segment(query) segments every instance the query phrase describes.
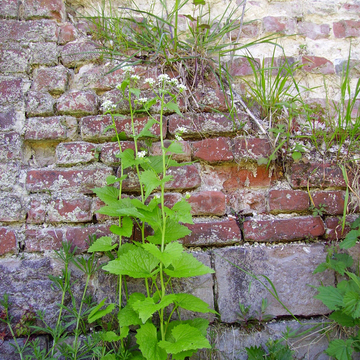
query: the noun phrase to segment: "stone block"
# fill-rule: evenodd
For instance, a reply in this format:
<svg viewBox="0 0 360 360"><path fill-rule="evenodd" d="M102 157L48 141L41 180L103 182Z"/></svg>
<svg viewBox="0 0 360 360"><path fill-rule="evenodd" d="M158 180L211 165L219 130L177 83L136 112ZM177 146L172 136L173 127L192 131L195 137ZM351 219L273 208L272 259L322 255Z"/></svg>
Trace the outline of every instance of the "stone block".
<svg viewBox="0 0 360 360"><path fill-rule="evenodd" d="M31 56L30 59L30 64L33 65L54 66L58 64L59 52L57 44L54 42L38 42L34 43L30 43L29 47Z"/></svg>
<svg viewBox="0 0 360 360"><path fill-rule="evenodd" d="M54 115L54 106L55 102L50 94L32 90L27 93L26 98L26 112L28 117L37 116L49 116Z"/></svg>
<svg viewBox="0 0 360 360"><path fill-rule="evenodd" d="M62 64L66 67L71 68L78 67L86 63L98 61L101 56L100 52L98 51L98 47L94 42L87 40L77 40L68 43L64 45L61 51L61 58Z"/></svg>
<svg viewBox="0 0 360 360"><path fill-rule="evenodd" d="M67 86L69 74L68 70L64 66L60 65L55 67L49 68L45 68L41 67L34 70L33 77L33 82L32 86L34 90L41 91L47 91L51 94L61 94L65 92Z"/></svg>
<svg viewBox="0 0 360 360"><path fill-rule="evenodd" d="M71 142L69 143L60 143L56 148L56 155L57 159L56 163L61 166L70 166L78 164L84 164L98 161L96 154L99 156L96 152L96 145L91 143L83 142Z"/></svg>
<svg viewBox="0 0 360 360"><path fill-rule="evenodd" d="M24 206L20 197L14 194L4 193L0 195L0 222L17 222L24 221L26 214Z"/></svg>
<svg viewBox="0 0 360 360"><path fill-rule="evenodd" d="M20 135L16 132L9 132L7 133L0 133L0 161L4 161L19 160L22 158L22 140Z"/></svg>
<svg viewBox="0 0 360 360"><path fill-rule="evenodd" d="M0 227L0 255L4 255L9 253L13 253L17 252L17 247L16 234L14 230L12 228L8 227ZM1 265L0 263L0 267L1 269ZM1 275L0 273L0 277L1 279ZM0 287L1 289L1 285L0 283ZM0 292L3 293L5 292Z"/></svg>
<svg viewBox="0 0 360 360"><path fill-rule="evenodd" d="M299 22L297 25L299 34L300 34L313 40L316 40L328 38L330 34L330 26L327 24L319 24L308 22Z"/></svg>
<svg viewBox="0 0 360 360"><path fill-rule="evenodd" d="M23 5L24 17L26 19L30 19L45 18L52 19L56 20L60 22L64 20L66 15L65 8L65 4L63 0L26 0Z"/></svg>
<svg viewBox="0 0 360 360"><path fill-rule="evenodd" d="M62 115L83 116L96 114L98 110L98 100L97 96L94 92L90 91L72 91L62 95L57 101L57 105L56 105L58 113Z"/></svg>

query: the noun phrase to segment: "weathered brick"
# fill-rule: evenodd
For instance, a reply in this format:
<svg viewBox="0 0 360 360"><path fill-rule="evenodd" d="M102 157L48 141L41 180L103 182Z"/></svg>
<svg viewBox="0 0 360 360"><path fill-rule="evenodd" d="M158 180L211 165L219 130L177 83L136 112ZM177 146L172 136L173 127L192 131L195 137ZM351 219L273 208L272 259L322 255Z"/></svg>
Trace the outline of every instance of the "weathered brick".
<svg viewBox="0 0 360 360"><path fill-rule="evenodd" d="M330 33L330 26L327 24L317 24L309 22L301 22L296 26L298 26L298 30L299 34L312 39L315 40L321 39L328 38Z"/></svg>
<svg viewBox="0 0 360 360"><path fill-rule="evenodd" d="M320 208L321 205L325 205L324 214L337 215L343 214L344 207L345 203L345 191L318 191L311 194L316 208Z"/></svg>
<svg viewBox="0 0 360 360"><path fill-rule="evenodd" d="M335 73L335 69L333 63L325 58L321 57L311 56L303 56L302 59L302 64L304 65L301 69L304 71L318 74L322 74L326 75Z"/></svg>
<svg viewBox="0 0 360 360"><path fill-rule="evenodd" d="M4 227L0 227L0 255L3 255L7 253L15 253L17 249L16 236L14 230L10 228Z"/></svg>
<svg viewBox="0 0 360 360"><path fill-rule="evenodd" d="M43 93L38 91L29 91L26 96L26 110L27 116L49 116L54 115L54 104L55 102L51 95L47 93Z"/></svg>
<svg viewBox="0 0 360 360"><path fill-rule="evenodd" d="M230 64L230 74L233 76L244 76L253 75L253 70L250 63L249 64L249 59L245 57L238 57L233 60ZM256 68L259 65L260 61L258 58L254 60L253 64Z"/></svg>
<svg viewBox="0 0 360 360"><path fill-rule="evenodd" d="M54 66L58 64L59 50L57 44L53 42L45 42L43 43L38 42L34 43L30 43L29 47L31 56L30 59L30 65L39 65Z"/></svg>
<svg viewBox="0 0 360 360"><path fill-rule="evenodd" d="M75 40L77 36L77 32L75 26L70 23L61 23L59 27L59 38L58 43L61 45L63 45L67 43Z"/></svg>
<svg viewBox="0 0 360 360"><path fill-rule="evenodd" d="M349 66L349 73L351 77L356 77L360 76L360 61L355 59L350 59L350 61L347 59L337 59L336 62L335 68L336 74L340 75L341 77L347 70ZM357 108L353 110L357 111ZM356 112L354 115L356 116Z"/></svg>
<svg viewBox="0 0 360 360"><path fill-rule="evenodd" d="M20 164L11 162L7 162L6 164L1 164L0 162L0 190L9 190L13 188L13 187L16 183L20 173L19 165Z"/></svg>
<svg viewBox="0 0 360 360"><path fill-rule="evenodd" d="M293 34L295 33L296 21L295 19L282 16L278 17L271 16L267 16L263 18L263 22L264 30L267 33L283 33L288 35Z"/></svg>
<svg viewBox="0 0 360 360"><path fill-rule="evenodd" d="M270 212L276 213L281 212L301 212L309 210L309 197L306 191L299 191L280 189L282 190L271 190L269 193L269 208Z"/></svg>
<svg viewBox="0 0 360 360"><path fill-rule="evenodd" d="M189 225L185 225L193 232L191 234L185 237L182 241L184 245L197 246L210 246L227 245L241 242L241 233L239 228L234 219L226 219L224 220L209 220L205 222L204 221Z"/></svg>
<svg viewBox="0 0 360 360"><path fill-rule="evenodd" d="M193 193L187 201L191 206L191 213L194 215L210 215L221 216L225 214L225 196L222 192L218 191L204 191L197 193Z"/></svg>
<svg viewBox="0 0 360 360"><path fill-rule="evenodd" d="M20 198L19 196L7 193L8 194L0 194L0 221L5 222L13 222L24 221L26 213Z"/></svg>
<svg viewBox="0 0 360 360"><path fill-rule="evenodd" d="M242 31L240 35L239 39L244 38L253 38L258 36L259 34L260 28L259 30L260 25L260 21L256 20L254 21L249 22L251 23L243 23ZM233 31L227 34L229 38L233 41L237 40L238 38L238 31ZM239 24L240 22L235 21L235 23Z"/></svg>
<svg viewBox="0 0 360 360"><path fill-rule="evenodd" d="M186 128L182 135L185 140L188 137L201 137L202 134L213 135L218 135L223 136L232 133L234 130L234 124L231 119L227 116L220 114L206 114L188 113L181 117L176 114L171 115L168 117L169 121L169 131L171 135L175 135L178 131L179 127ZM247 117L243 116L239 121L247 121Z"/></svg>
<svg viewBox="0 0 360 360"><path fill-rule="evenodd" d="M214 250L215 267L217 282L218 304L222 322L232 323L238 321L239 302L245 306L250 306L250 315L256 315L254 311L260 311L262 299L267 298L268 306L265 313L277 316L289 316L287 310L274 298L270 294L261 283L234 266L232 263L263 280L262 275L267 276L275 286L277 293L283 304L295 315L311 316L312 315L327 314L329 310L321 301L314 299L317 290L308 285L334 285L335 281L333 272L325 272L314 275L313 272L320 263L325 261L327 252L323 244L312 244L310 245L298 245L278 246L269 248L264 246L258 247L240 246ZM265 284L270 287L269 283Z"/></svg>
<svg viewBox="0 0 360 360"><path fill-rule="evenodd" d="M19 49L13 48L15 49L0 49L0 72L5 74L20 73L26 73L29 69L29 62L30 56L27 50L22 48L17 48Z"/></svg>
<svg viewBox="0 0 360 360"><path fill-rule="evenodd" d="M360 5L359 5L355 3L356 4L350 4L346 3L341 6L346 10L350 12L355 12L353 13L358 14L360 10Z"/></svg>
<svg viewBox="0 0 360 360"><path fill-rule="evenodd" d="M266 220L258 220L252 219L244 222L244 240L247 241L266 242L281 241L289 241L314 238L324 235L325 231L324 223L320 217L306 216L301 217L291 218L277 218Z"/></svg>
<svg viewBox="0 0 360 360"><path fill-rule="evenodd" d="M225 112L229 111L225 97L226 96L220 88L218 84L213 83L213 84L207 87L201 88L194 92L193 95L195 98L202 111L207 112Z"/></svg>
<svg viewBox="0 0 360 360"><path fill-rule="evenodd" d="M248 138L239 137L232 139L232 150L235 160L240 161L244 159L251 159L256 160L262 157L267 157L271 155L272 151L271 145L267 139L253 138Z"/></svg>
<svg viewBox="0 0 360 360"><path fill-rule="evenodd" d="M16 0L8 0L6 1L1 1L0 6L0 18L7 18L5 19L12 18L17 18L18 16L18 1Z"/></svg>
<svg viewBox="0 0 360 360"><path fill-rule="evenodd" d="M325 237L328 241L336 241L342 239L344 239L347 234L351 229L349 224L355 220L357 216L351 215L347 215L346 218L346 224L344 228L344 231L342 231L342 218L338 217L327 217L325 221L326 228L326 232Z"/></svg>
<svg viewBox="0 0 360 360"><path fill-rule="evenodd" d="M106 185L106 178L108 175L112 175L112 168L96 167L88 169L76 170L41 169L37 170L30 170L27 172L26 185L26 189L31 192L45 192L49 190L55 192L66 191L79 192L87 194L91 194L94 187L100 187Z"/></svg>
<svg viewBox="0 0 360 360"><path fill-rule="evenodd" d="M57 146L56 151L56 155L57 159L56 163L59 165L72 166L70 165L83 164L93 162L98 160L96 157L96 145L90 143L82 142L72 142L70 143L61 143Z"/></svg>
<svg viewBox="0 0 360 360"><path fill-rule="evenodd" d="M61 247L63 241L65 241L64 233L64 229L60 228L27 228L25 231L25 250L29 252L41 252L49 250L59 250Z"/></svg>
<svg viewBox="0 0 360 360"><path fill-rule="evenodd" d="M112 142L110 143L106 143L100 146L100 161L106 164L107 165L116 165L120 164L120 159L115 156L120 153L119 152L119 146L117 142ZM123 151L130 148L131 149L135 151L135 147L134 142L130 141L121 141L121 147L122 151Z"/></svg>
<svg viewBox="0 0 360 360"><path fill-rule="evenodd" d="M24 13L24 18L27 19L45 18L52 19L59 21L63 21L65 18L65 4L63 0L26 0L23 5Z"/></svg>
<svg viewBox="0 0 360 360"><path fill-rule="evenodd" d="M29 209L27 213L26 223L30 224L41 224L45 222L46 210L47 204L49 200L47 197L40 197L37 195L38 196L34 197L30 200Z"/></svg>
<svg viewBox="0 0 360 360"><path fill-rule="evenodd" d="M58 113L62 115L66 115L83 116L96 114L98 110L98 99L96 94L91 91L72 91L62 95L57 101L57 109Z"/></svg>
<svg viewBox="0 0 360 360"><path fill-rule="evenodd" d="M76 136L77 130L77 122L75 118L67 116L56 116L58 117L40 118L29 118L26 126L25 135L25 140L37 141L50 140L54 140L59 141L63 140L72 139Z"/></svg>
<svg viewBox="0 0 360 360"><path fill-rule="evenodd" d="M56 42L58 38L58 28L56 22L51 20L32 20L28 21L6 20L0 20L0 42L2 43L10 41L19 41L26 42L30 41L37 42Z"/></svg>
<svg viewBox="0 0 360 360"><path fill-rule="evenodd" d="M106 115L104 116L91 116L82 118L80 123L81 135L82 139L89 141L109 140L115 136L115 130L111 129L104 134L105 127L113 125L113 121L110 115ZM118 133L124 132L128 137L132 136L131 121L129 117L127 118L115 117L115 122ZM134 125L136 134L139 134L144 127L147 123L149 119L148 117L143 117L139 118L134 118ZM154 135L158 137L160 134L160 127L158 124L154 124L149 130ZM163 132L165 138L166 135L166 121L164 121L163 128Z"/></svg>
<svg viewBox="0 0 360 360"><path fill-rule="evenodd" d="M70 42L63 46L61 53L62 64L67 67L77 67L86 63L98 61L101 55L97 49L98 47L96 44L88 40L81 40L77 41Z"/></svg>
<svg viewBox="0 0 360 360"><path fill-rule="evenodd" d="M292 186L295 188L306 188L309 181L310 187L318 187L322 188L327 187L338 187L345 188L346 184L343 178L342 172L338 165L334 164L326 163L310 163L306 164L300 163L294 163L291 167L290 181Z"/></svg>
<svg viewBox="0 0 360 360"><path fill-rule="evenodd" d="M32 86L34 90L41 91L47 91L51 94L61 94L65 92L67 86L69 74L68 70L64 66L60 65L55 67L49 68L38 68L34 70L33 77L33 81Z"/></svg>
<svg viewBox="0 0 360 360"><path fill-rule="evenodd" d="M47 207L47 216L46 221L52 223L65 222L65 223L69 222L73 223L82 222L87 222L92 221L93 213L92 215L91 206L92 203L91 198L84 196L73 196L70 198L58 198L52 199L49 203Z"/></svg>
<svg viewBox="0 0 360 360"><path fill-rule="evenodd" d="M333 27L334 35L337 39L338 38L357 37L360 36L360 21L350 20L341 20L343 21L333 23Z"/></svg>
<svg viewBox="0 0 360 360"><path fill-rule="evenodd" d="M0 112L0 129L1 131L5 131L14 130L17 120L17 115L15 110L11 109L10 110L2 112Z"/></svg>
<svg viewBox="0 0 360 360"><path fill-rule="evenodd" d="M191 148L188 142L184 141L177 142L180 143L182 147L183 153L179 154L173 154L170 152L166 154L168 155L172 155L172 158L177 161L183 162L187 161L191 161ZM162 151L161 150L161 143L159 142L155 142L157 143L152 143L150 150L150 154L156 156L161 155ZM173 141L168 140L164 140L164 148L168 148Z"/></svg>
<svg viewBox="0 0 360 360"><path fill-rule="evenodd" d="M268 211L267 206L267 194L266 190L236 189L238 190L228 191L226 193L226 204L240 216L246 214L250 214L265 213Z"/></svg>
<svg viewBox="0 0 360 360"><path fill-rule="evenodd" d="M23 99L23 91L22 86L23 84L21 79L17 78L16 79L12 79L0 80L0 105L4 105L15 104L21 102Z"/></svg>
<svg viewBox="0 0 360 360"><path fill-rule="evenodd" d="M232 161L233 157L228 140L226 138L220 137L222 138L206 139L191 143L194 158L197 159L206 161L210 163L225 161Z"/></svg>
<svg viewBox="0 0 360 360"><path fill-rule="evenodd" d="M20 135L16 132L11 132L7 133L0 133L0 161L7 161L12 160L21 159L22 153L22 140Z"/></svg>

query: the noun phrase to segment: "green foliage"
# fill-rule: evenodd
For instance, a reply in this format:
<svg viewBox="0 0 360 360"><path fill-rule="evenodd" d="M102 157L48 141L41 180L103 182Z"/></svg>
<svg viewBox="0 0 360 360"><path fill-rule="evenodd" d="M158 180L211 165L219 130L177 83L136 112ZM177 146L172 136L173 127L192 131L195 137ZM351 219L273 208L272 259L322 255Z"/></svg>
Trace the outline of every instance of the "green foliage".
<svg viewBox="0 0 360 360"><path fill-rule="evenodd" d="M286 342L286 339L281 339L275 340L269 339L264 346L255 346L247 347L246 350L248 356L248 360L260 360L264 359L275 360L290 360L294 359L294 352L289 346Z"/></svg>

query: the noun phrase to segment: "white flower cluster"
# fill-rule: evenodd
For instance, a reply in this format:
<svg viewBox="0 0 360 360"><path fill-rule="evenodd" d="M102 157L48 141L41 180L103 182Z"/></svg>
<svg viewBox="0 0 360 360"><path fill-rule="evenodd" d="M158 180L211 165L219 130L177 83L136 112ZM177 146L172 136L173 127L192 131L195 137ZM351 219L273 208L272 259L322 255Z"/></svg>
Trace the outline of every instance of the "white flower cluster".
<svg viewBox="0 0 360 360"><path fill-rule="evenodd" d="M135 71L134 67L132 66L125 66L121 69L127 74L134 73Z"/></svg>
<svg viewBox="0 0 360 360"><path fill-rule="evenodd" d="M102 107L104 111L109 111L113 109L116 109L116 104L115 104L111 101L109 100L107 100L103 102L101 106Z"/></svg>
<svg viewBox="0 0 360 360"><path fill-rule="evenodd" d="M144 97L142 97L137 100L139 104L140 102L142 104L147 102L148 100L148 98Z"/></svg>
<svg viewBox="0 0 360 360"><path fill-rule="evenodd" d="M138 75L131 75L130 79L131 77L131 79L136 81L140 80L140 76Z"/></svg>
<svg viewBox="0 0 360 360"><path fill-rule="evenodd" d="M141 151L137 153L137 157L140 158L144 158L146 155L146 151Z"/></svg>
<svg viewBox="0 0 360 360"><path fill-rule="evenodd" d="M178 141L182 141L183 139L179 134L175 134L175 139Z"/></svg>
<svg viewBox="0 0 360 360"><path fill-rule="evenodd" d="M156 81L154 80L156 79L151 78L147 78L144 80L144 84L145 83L149 84L150 87L154 86Z"/></svg>
<svg viewBox="0 0 360 360"><path fill-rule="evenodd" d="M177 131L182 134L183 133L187 131L188 130L184 127L180 126L181 127L177 127Z"/></svg>

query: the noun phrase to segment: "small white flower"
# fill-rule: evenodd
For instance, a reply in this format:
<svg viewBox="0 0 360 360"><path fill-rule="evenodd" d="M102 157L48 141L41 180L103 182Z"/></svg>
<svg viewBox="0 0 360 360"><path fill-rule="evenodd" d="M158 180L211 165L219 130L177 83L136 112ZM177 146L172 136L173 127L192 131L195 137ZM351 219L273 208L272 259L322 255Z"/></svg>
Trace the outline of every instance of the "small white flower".
<svg viewBox="0 0 360 360"><path fill-rule="evenodd" d="M166 74L162 74L158 76L158 81L161 82L168 82L170 81L170 77Z"/></svg>
<svg viewBox="0 0 360 360"><path fill-rule="evenodd" d="M129 77L133 80L137 80L136 81L140 80L140 76L138 75L131 75L131 77Z"/></svg>
<svg viewBox="0 0 360 360"><path fill-rule="evenodd" d="M182 92L188 89L187 88L185 85L181 84L180 84L176 86L178 87L176 88L178 88L180 92Z"/></svg>
<svg viewBox="0 0 360 360"><path fill-rule="evenodd" d="M103 105L101 105L104 111L108 111L114 108L114 105L112 101L108 100L105 101L101 104ZM116 108L116 105L115 106Z"/></svg>
<svg viewBox="0 0 360 360"><path fill-rule="evenodd" d="M154 199L160 199L160 197L157 193L155 196L154 194Z"/></svg>
<svg viewBox="0 0 360 360"><path fill-rule="evenodd" d="M137 153L137 157L140 158L144 158L146 155L146 151L141 151Z"/></svg>
<svg viewBox="0 0 360 360"><path fill-rule="evenodd" d="M151 78L146 78L144 82L144 83L148 83L151 87L152 86L155 84L155 79Z"/></svg>
<svg viewBox="0 0 360 360"><path fill-rule="evenodd" d="M131 66L126 66L122 68L123 70L126 74L130 73L134 73L135 71L135 69Z"/></svg>
<svg viewBox="0 0 360 360"><path fill-rule="evenodd" d="M145 103L149 100L145 97L140 98L138 99L138 103Z"/></svg>
<svg viewBox="0 0 360 360"><path fill-rule="evenodd" d="M181 136L178 134L177 135L176 133L175 138L177 141L182 141L183 140Z"/></svg>
<svg viewBox="0 0 360 360"><path fill-rule="evenodd" d="M170 83L170 85L178 87L179 85L179 83L177 79L176 78L172 78L174 79L171 79L169 83Z"/></svg>
<svg viewBox="0 0 360 360"><path fill-rule="evenodd" d="M182 134L182 133L186 132L187 129L184 127L181 126L177 128L177 131Z"/></svg>
<svg viewBox="0 0 360 360"><path fill-rule="evenodd" d="M189 192L186 192L185 198L188 199L192 196L191 195Z"/></svg>

